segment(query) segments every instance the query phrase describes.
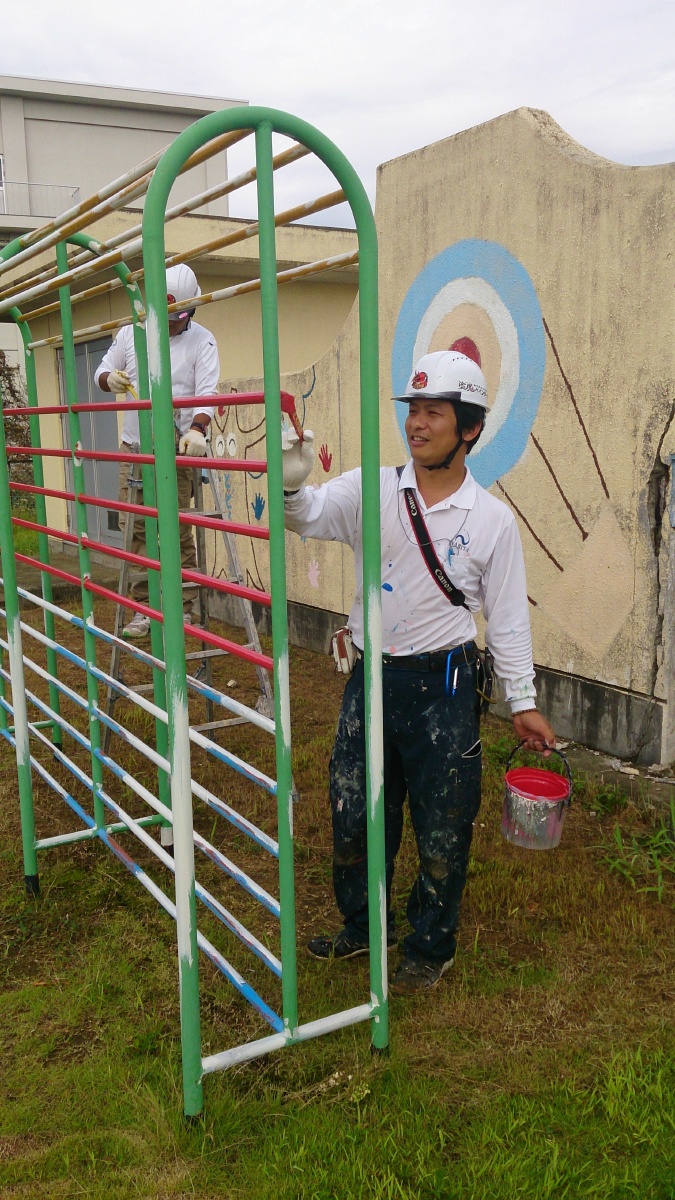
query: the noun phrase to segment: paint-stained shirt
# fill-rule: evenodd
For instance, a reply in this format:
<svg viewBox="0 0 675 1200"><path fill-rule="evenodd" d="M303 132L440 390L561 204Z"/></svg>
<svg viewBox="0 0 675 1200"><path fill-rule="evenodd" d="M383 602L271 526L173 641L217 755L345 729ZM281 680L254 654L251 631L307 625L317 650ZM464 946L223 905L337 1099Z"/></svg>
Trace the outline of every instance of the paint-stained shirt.
<svg viewBox="0 0 675 1200"><path fill-rule="evenodd" d="M219 376L219 357L214 335L199 324L192 322L184 332L169 339L171 362L172 388L174 398L193 396L209 396L217 393ZM138 375L133 338L133 326L122 327L95 372L94 380L97 385L101 374L115 369L127 372L137 391ZM215 410L213 406L199 404L199 408L175 409L174 414L175 423L181 434L188 431L195 412L205 413L212 417ZM122 441L130 446L140 442L138 412L127 410L124 415ZM125 400L133 399L127 393Z"/></svg>
<svg viewBox="0 0 675 1200"><path fill-rule="evenodd" d="M399 477L395 468L380 469L382 561L382 586L383 652L398 656L420 654L456 646L477 636L473 614L482 610L487 622L486 641L494 656L496 670L514 714L532 707L536 696L524 561L518 527L509 508L475 482L467 466L464 482L454 494L428 508L417 490L413 461L409 460ZM354 551L357 587L348 622L357 647L364 648L361 470L347 472L317 488L305 487L285 499L286 528L305 536L348 543ZM451 582L464 593L467 607L454 607L435 583L422 556L409 518L403 489L413 488L436 554Z"/></svg>

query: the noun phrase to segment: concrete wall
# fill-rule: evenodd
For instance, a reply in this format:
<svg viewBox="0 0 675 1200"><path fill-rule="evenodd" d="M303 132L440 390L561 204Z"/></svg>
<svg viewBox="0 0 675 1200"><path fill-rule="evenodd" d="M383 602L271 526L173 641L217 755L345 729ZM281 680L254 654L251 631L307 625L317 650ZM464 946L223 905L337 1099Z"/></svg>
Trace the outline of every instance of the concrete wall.
<svg viewBox="0 0 675 1200"><path fill-rule="evenodd" d="M401 424L388 397L403 389L414 358L467 336L478 347L490 389L492 408L486 432L469 462L479 481L512 507L519 521L526 558L535 653L542 699L561 734L644 761L673 756L673 593L666 580L674 571L667 507L669 496L669 453L675 449L675 354L673 348L673 166L625 167L603 160L572 141L544 112L522 109L381 166L378 179L377 217L380 245L381 401L383 462L400 463L406 456ZM357 462L357 333L354 314L336 344L312 371L285 381L290 391L307 394L307 421L332 457L316 464L313 479L317 482ZM350 558L338 547L288 537L292 601L345 612L351 596Z"/></svg>

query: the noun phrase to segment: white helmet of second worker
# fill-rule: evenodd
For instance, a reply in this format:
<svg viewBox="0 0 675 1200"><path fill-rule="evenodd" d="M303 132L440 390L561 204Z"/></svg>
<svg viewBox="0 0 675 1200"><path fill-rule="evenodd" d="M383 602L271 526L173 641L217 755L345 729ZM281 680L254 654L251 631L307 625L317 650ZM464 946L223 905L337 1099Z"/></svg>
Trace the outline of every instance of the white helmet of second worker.
<svg viewBox="0 0 675 1200"><path fill-rule="evenodd" d="M409 403L417 398L424 399L441 399L474 405L488 411L487 387L483 372L476 362L461 353L449 350L429 353L421 357L416 364L406 386L405 394L392 398L398 401Z"/></svg>
<svg viewBox="0 0 675 1200"><path fill-rule="evenodd" d="M183 304L201 295L201 291L193 270L186 264L178 264L168 268L166 274L167 304ZM186 306L185 311L180 310L169 313L169 321L175 321L181 320L188 316L194 315L194 309Z"/></svg>

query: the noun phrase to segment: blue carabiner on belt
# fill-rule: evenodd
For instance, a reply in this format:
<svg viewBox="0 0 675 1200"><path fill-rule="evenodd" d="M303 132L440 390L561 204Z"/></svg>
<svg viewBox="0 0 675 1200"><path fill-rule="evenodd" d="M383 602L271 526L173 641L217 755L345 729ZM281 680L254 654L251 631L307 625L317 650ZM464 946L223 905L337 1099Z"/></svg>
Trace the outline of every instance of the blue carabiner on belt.
<svg viewBox="0 0 675 1200"><path fill-rule="evenodd" d="M446 664L445 686L446 696L450 695L454 698L456 692L458 673L459 668L456 666L453 679L452 689L450 692L450 670L453 650L450 650L447 655Z"/></svg>

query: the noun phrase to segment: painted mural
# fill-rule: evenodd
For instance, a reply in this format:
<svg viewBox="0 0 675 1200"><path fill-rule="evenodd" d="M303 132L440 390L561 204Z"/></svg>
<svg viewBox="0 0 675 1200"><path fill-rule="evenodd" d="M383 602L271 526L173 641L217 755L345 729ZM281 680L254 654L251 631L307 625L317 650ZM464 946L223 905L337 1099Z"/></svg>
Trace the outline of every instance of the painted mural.
<svg viewBox="0 0 675 1200"><path fill-rule="evenodd" d="M559 573L552 586L529 601L533 608L541 605L577 644L598 657L610 646L631 610L630 552L612 509L609 490L587 427L542 311L534 284L522 263L501 244L469 238L446 248L425 265L407 291L396 322L391 359L392 393L403 393L414 362L427 352L453 348L476 360L485 373L491 405L485 430L470 460L471 473L483 487L492 488L516 513L522 530ZM554 366L564 383L570 420L577 422L583 434L588 470L595 474L608 503L603 504L589 531L577 514L574 498L567 494L555 470L560 448L543 449L547 432L534 433L541 402L547 361L547 341ZM545 498L575 525L581 544L563 564L549 545L545 518L529 504L518 504L509 491L506 477L521 460L530 445L542 460L555 492ZM573 600L590 569L606 578L609 610L600 624L593 612L580 612ZM395 408L405 454L405 408Z"/></svg>
<svg viewBox="0 0 675 1200"><path fill-rule="evenodd" d="M511 507L519 524L526 561L535 662L556 692L561 724L568 720L569 697L583 694L589 715L568 722L596 742L654 756L661 733L670 758L675 754L675 610L669 580L675 571L667 514L670 455L675 453L675 364L672 347L672 167L628 168L602 160L573 141L545 112L523 109L386 163L379 170L376 212L380 253L380 371L381 460L391 466L406 460L402 410L390 397L403 391L415 360L426 352L453 347L481 361L492 405L485 432L468 462L478 481ZM331 350L306 370L284 377L283 387L295 395L302 419L315 432L316 459L311 485L359 465L358 309L356 304ZM354 584L351 555L337 545L287 538L289 599L336 615L349 612ZM223 427L254 457L259 415L232 411ZM250 519L265 498L264 481L246 480L246 501L235 505L238 519ZM252 584L266 584L252 545L245 564ZM260 381L230 379L227 386L253 390Z"/></svg>

